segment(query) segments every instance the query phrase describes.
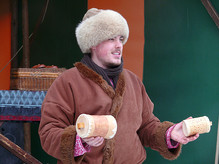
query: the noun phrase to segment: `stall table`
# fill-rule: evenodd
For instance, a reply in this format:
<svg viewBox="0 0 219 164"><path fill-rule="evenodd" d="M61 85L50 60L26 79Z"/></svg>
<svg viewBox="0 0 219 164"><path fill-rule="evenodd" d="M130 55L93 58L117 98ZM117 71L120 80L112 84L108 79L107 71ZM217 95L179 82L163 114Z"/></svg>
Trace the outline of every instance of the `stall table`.
<svg viewBox="0 0 219 164"><path fill-rule="evenodd" d="M14 90L0 90L0 120L1 122L8 121L25 121L31 122L36 121L40 121L41 113L41 106L46 94L46 91L36 91ZM12 142L6 138L6 137L1 134L0 135L0 144L9 151L26 163L28 164L31 163L38 164L42 163L40 162L28 153L26 152L17 145Z"/></svg>

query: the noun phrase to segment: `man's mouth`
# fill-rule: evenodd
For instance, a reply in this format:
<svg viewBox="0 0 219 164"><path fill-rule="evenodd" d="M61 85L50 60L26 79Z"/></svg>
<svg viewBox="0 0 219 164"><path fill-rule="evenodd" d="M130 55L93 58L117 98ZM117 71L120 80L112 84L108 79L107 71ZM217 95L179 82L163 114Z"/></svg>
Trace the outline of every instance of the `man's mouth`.
<svg viewBox="0 0 219 164"><path fill-rule="evenodd" d="M120 55L122 53L119 51L111 53L114 55Z"/></svg>

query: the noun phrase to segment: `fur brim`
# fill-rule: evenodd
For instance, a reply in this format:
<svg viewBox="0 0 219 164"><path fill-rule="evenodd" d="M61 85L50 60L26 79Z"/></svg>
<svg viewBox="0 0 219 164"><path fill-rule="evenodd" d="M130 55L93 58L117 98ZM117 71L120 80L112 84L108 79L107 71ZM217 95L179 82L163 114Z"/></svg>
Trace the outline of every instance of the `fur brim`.
<svg viewBox="0 0 219 164"><path fill-rule="evenodd" d="M129 28L126 20L117 12L110 10L101 10L99 13L81 22L76 29L76 35L77 41L82 52L85 53L90 53L90 48L97 45L102 42L111 38L113 38L120 35L124 37L124 39L123 43L124 45L127 41L129 34Z"/></svg>

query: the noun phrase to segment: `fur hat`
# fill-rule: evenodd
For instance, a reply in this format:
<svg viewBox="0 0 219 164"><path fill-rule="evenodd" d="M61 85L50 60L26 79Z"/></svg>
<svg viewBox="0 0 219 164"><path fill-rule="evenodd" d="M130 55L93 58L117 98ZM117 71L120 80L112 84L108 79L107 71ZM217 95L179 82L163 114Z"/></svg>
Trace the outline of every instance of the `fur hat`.
<svg viewBox="0 0 219 164"><path fill-rule="evenodd" d="M82 52L85 53L90 53L90 48L97 45L102 42L111 38L113 38L120 35L124 37L123 44L124 45L128 39L129 33L129 28L126 20L119 13L112 10L100 10L95 8L91 8L93 9L88 10L83 19L81 23L77 26L76 31L76 35L77 41Z"/></svg>

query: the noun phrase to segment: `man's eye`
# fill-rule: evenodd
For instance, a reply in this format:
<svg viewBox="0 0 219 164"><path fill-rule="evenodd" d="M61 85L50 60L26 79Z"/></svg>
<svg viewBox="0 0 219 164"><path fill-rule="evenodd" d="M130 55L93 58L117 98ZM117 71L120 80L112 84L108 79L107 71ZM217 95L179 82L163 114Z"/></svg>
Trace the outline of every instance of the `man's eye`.
<svg viewBox="0 0 219 164"><path fill-rule="evenodd" d="M120 41L124 41L124 37L122 37L121 36Z"/></svg>
<svg viewBox="0 0 219 164"><path fill-rule="evenodd" d="M113 38L108 39L112 41L115 39Z"/></svg>

